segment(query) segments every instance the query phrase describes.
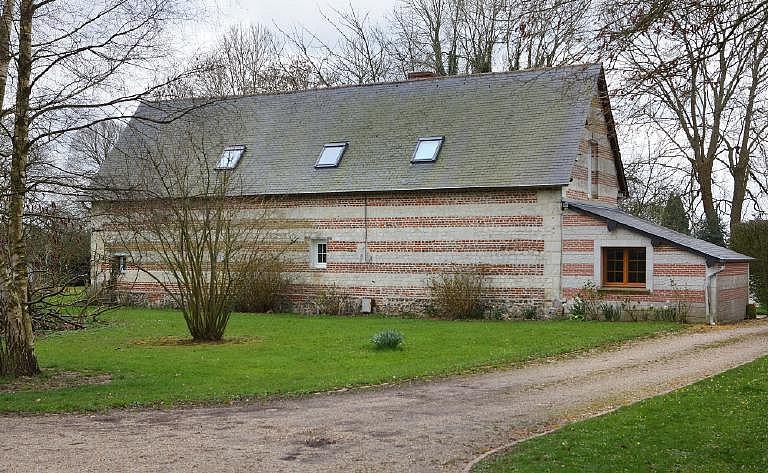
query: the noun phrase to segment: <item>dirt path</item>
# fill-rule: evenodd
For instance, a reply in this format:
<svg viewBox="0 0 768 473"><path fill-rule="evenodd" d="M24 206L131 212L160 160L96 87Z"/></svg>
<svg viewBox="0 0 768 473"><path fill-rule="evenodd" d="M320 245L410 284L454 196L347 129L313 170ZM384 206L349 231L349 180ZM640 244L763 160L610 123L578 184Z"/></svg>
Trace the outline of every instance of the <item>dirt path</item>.
<svg viewBox="0 0 768 473"><path fill-rule="evenodd" d="M768 321L734 327L717 328L626 344L614 350L586 354L568 359L529 364L521 368L393 387L317 395L306 398L232 407L137 411L114 411L106 415L0 416L0 471L309 471L401 472L406 471L460 471L472 458L488 449L571 420L672 389L768 354Z"/></svg>

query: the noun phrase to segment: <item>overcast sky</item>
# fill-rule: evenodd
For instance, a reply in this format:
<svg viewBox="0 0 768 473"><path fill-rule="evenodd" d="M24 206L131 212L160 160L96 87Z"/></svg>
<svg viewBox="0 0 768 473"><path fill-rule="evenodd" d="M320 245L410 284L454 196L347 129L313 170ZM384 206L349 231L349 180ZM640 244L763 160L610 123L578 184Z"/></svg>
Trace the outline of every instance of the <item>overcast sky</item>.
<svg viewBox="0 0 768 473"><path fill-rule="evenodd" d="M344 9L351 3L356 10L370 12L371 19L379 20L396 4L398 0L231 0L199 0L203 10L199 20L184 34L188 39L188 46L194 48L203 47L205 43L213 39L230 25L237 24L261 23L270 26L276 24L282 27L287 27L293 24L300 23L316 33L325 40L335 38L332 28L320 15L320 9L329 10L329 8Z"/></svg>

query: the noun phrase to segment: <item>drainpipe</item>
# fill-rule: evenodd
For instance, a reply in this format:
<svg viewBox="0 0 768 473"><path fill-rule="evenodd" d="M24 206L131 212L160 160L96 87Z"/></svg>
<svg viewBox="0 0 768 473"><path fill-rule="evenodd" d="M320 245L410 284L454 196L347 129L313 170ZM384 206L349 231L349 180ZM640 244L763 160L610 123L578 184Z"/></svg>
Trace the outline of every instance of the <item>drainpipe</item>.
<svg viewBox="0 0 768 473"><path fill-rule="evenodd" d="M707 320L710 325L716 325L715 315L715 311L711 310L710 304L712 297L710 293L711 289L711 282L714 277L725 269L724 265L720 267L711 271L708 269L705 278L705 305Z"/></svg>

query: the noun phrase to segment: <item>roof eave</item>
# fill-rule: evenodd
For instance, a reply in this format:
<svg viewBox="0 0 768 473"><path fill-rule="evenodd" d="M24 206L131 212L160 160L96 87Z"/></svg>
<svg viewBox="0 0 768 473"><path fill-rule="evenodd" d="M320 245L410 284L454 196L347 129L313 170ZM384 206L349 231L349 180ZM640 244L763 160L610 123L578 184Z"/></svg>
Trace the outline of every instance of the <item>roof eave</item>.
<svg viewBox="0 0 768 473"><path fill-rule="evenodd" d="M629 197L629 192L623 164L621 158L621 153L619 148L617 135L615 127L615 122L612 115L612 111L604 69L601 65L598 77L598 97L600 101L605 119L608 138L614 156L614 160L619 186L619 190L623 193L624 197Z"/></svg>
<svg viewBox="0 0 768 473"><path fill-rule="evenodd" d="M590 211L577 205L569 206L569 202L564 202L567 208L572 208L576 210L605 220L616 226L619 226L644 235L651 239L653 246L663 243L689 251L705 258L708 268L717 264L724 264L730 262L748 262L755 261L755 258L749 257L745 255L743 258L720 258L700 250L660 236L644 230L615 220L595 212Z"/></svg>

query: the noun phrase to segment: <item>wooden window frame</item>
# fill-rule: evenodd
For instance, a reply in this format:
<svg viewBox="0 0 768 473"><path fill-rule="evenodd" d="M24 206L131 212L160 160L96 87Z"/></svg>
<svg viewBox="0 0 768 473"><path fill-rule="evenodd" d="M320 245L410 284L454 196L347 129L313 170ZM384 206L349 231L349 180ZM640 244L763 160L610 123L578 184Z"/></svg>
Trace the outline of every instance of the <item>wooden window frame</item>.
<svg viewBox="0 0 768 473"><path fill-rule="evenodd" d="M644 262L647 264L648 253L647 248L643 247L619 246L614 247L601 247L601 266L602 270L601 278L602 287L611 288L647 288L649 274L646 268L645 272L645 282L639 283L629 282L629 256L631 251L641 249L645 250ZM622 277L622 282L611 282L607 281L608 269L607 260L608 250L622 250L623 254Z"/></svg>

